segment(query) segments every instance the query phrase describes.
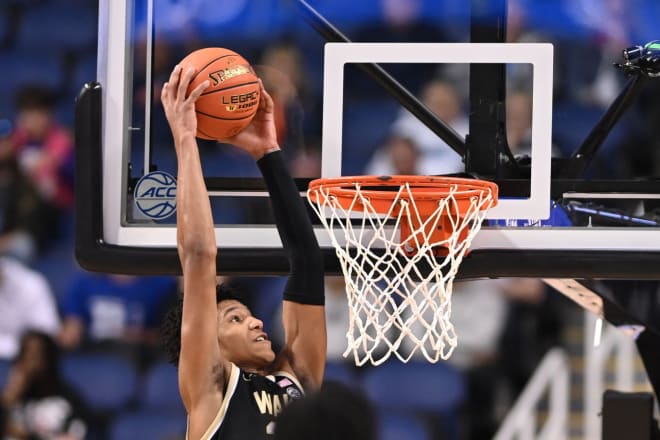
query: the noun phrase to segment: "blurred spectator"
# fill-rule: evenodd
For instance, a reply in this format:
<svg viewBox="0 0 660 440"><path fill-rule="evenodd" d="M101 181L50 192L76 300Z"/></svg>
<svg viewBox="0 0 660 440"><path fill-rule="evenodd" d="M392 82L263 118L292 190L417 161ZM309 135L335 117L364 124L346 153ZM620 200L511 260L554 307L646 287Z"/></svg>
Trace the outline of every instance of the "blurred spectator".
<svg viewBox="0 0 660 440"><path fill-rule="evenodd" d="M21 338L27 330L38 330L55 336L60 328L60 321L55 300L47 280L42 274L31 269L16 260L6 257L0 257L0 359L11 359L16 356Z"/></svg>
<svg viewBox="0 0 660 440"><path fill-rule="evenodd" d="M416 168L417 174L430 175L455 173L464 171L463 159L441 139L415 116L406 110L402 110L401 114L393 124L390 130L392 137L408 139L409 143L418 147L420 154L418 164ZM455 88L451 84L440 79L434 79L425 85L422 91L421 101L444 122L453 128L458 134L465 136L468 131L468 121ZM400 154L403 149L391 150L387 148L376 152L366 169L366 174L391 174L394 167L391 153Z"/></svg>
<svg viewBox="0 0 660 440"><path fill-rule="evenodd" d="M532 139L532 124L533 102L532 94L526 90L521 90L515 89L508 92L505 103L506 107L506 128L507 142L511 151L514 156L522 156L526 155L531 157ZM553 143L551 153L553 157L559 157L563 154L559 146Z"/></svg>
<svg viewBox="0 0 660 440"><path fill-rule="evenodd" d="M391 135L377 155L367 169L365 174L376 175L419 175L421 166L420 161L421 154L417 145L412 139L395 135Z"/></svg>
<svg viewBox="0 0 660 440"><path fill-rule="evenodd" d="M178 285L176 278L170 277L116 275L81 272L73 281L70 289L62 304L63 326L59 338L61 345L67 349L71 349L124 351L131 356L139 355L138 362L150 362L150 357L159 351L158 340L158 331L161 318L168 304L177 297Z"/></svg>
<svg viewBox="0 0 660 440"><path fill-rule="evenodd" d="M346 290L346 285L343 276L329 276L325 278L325 285L326 299L325 306L327 337L327 351L326 357L329 362L352 362L351 358L344 358L342 354L346 351L347 345L347 339L346 334L349 328L349 307Z"/></svg>
<svg viewBox="0 0 660 440"><path fill-rule="evenodd" d="M320 132L320 97L314 95L303 61L303 56L295 42L281 41L270 45L266 48L254 68L272 97L275 105L276 126L280 145L284 146L283 150L289 159L307 146L316 145L320 140L309 137L314 133Z"/></svg>
<svg viewBox="0 0 660 440"><path fill-rule="evenodd" d="M57 208L50 204L39 194L30 180L19 167L16 153L8 136L3 136L0 132L0 255L9 255L30 264L36 256L46 249L56 234L58 223Z"/></svg>
<svg viewBox="0 0 660 440"><path fill-rule="evenodd" d="M486 440L492 438L497 428L496 410L497 394L502 382L501 373L498 368L499 359L498 355L499 341L506 325L509 305L506 295L506 284L510 280L478 280L455 282L452 295L452 311L451 320L458 338L458 345L447 362L457 367L465 376L467 392L463 414L462 430L466 439L475 440Z"/></svg>
<svg viewBox="0 0 660 440"><path fill-rule="evenodd" d="M525 386L544 355L548 350L561 344L561 328L564 323L563 318L566 314L563 307L575 307L573 303L561 295L548 295L549 291L541 279L530 279L522 278L508 281L502 285L503 292L508 299L508 311L505 326L502 330L499 340L498 350L499 354L499 366L504 382L504 390L512 401L516 399Z"/></svg>
<svg viewBox="0 0 660 440"><path fill-rule="evenodd" d="M292 176L298 178L318 178L321 174L321 154L319 150L314 148L310 148L305 150L300 150L293 158L289 166Z"/></svg>
<svg viewBox="0 0 660 440"><path fill-rule="evenodd" d="M506 102L506 129L508 146L514 155L527 155L531 156L531 135L532 113L532 96L528 92L516 91L507 95Z"/></svg>
<svg viewBox="0 0 660 440"><path fill-rule="evenodd" d="M18 162L21 169L31 180L42 197L53 205L63 210L71 208L73 203L73 141L69 131L59 124L55 117L54 111L56 100L53 91L37 85L28 85L19 90L16 97L16 107L18 112L15 129L11 139L17 154Z"/></svg>
<svg viewBox="0 0 660 440"><path fill-rule="evenodd" d="M81 399L64 380L59 369L59 349L53 338L46 334L34 331L30 331L23 336L18 354L10 371L7 383L2 393L2 404L7 412L7 419L4 434L5 438L37 440L81 440L85 438L87 430L86 411Z"/></svg>

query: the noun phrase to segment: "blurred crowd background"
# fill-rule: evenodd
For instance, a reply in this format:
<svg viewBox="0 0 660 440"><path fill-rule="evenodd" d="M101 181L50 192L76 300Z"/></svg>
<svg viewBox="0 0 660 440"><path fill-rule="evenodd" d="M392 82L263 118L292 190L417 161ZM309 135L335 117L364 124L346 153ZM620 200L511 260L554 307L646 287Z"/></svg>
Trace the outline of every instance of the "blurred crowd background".
<svg viewBox="0 0 660 440"><path fill-rule="evenodd" d="M95 80L98 6L94 0L3 0L0 4L0 316L0 371L5 439L184 439L185 417L176 386L176 370L163 361L157 332L164 312L180 293L176 277L140 277L83 272L73 257L74 102L84 83ZM451 360L432 367L417 358L403 367L396 361L377 368L355 368L342 356L348 319L342 278L327 278L327 311L329 330L328 377L363 391L379 409L382 439L488 439L548 348L562 344L566 322L578 308L534 279L456 282L452 317L460 344ZM270 0L154 0L156 29L153 64L154 87L149 98L144 89L144 32L146 0L136 0L132 46L136 62L133 77L135 109L143 108L147 99L154 100L154 162L171 163L171 140L158 104L159 87L178 60L197 47L218 46L232 48L252 62L276 101L278 133L295 177L319 177L322 97L323 39L297 14L294 2ZM621 49L659 39L660 3L654 0L510 0L507 42L549 42L555 45L553 124L554 155L569 156L625 85L627 78L611 65L621 60ZM345 174L442 174L462 171L462 160L359 70L347 66L343 169ZM316 0L309 3L355 42L469 42L470 2L454 0ZM657 177L660 170L660 87L652 81L606 141L601 155L588 172L594 177L610 178ZM388 71L461 135L467 134L467 66L385 65ZM508 70L507 137L514 154L530 154L531 94L529 72L513 67ZM279 308L283 277L231 278L224 280L248 291L252 308L276 342L281 340ZM225 176L257 175L254 165L225 146L201 142L206 174ZM225 222L265 219L262 205L225 217ZM141 176L141 150L133 143L133 177ZM140 111L135 111L133 124L139 126Z"/></svg>

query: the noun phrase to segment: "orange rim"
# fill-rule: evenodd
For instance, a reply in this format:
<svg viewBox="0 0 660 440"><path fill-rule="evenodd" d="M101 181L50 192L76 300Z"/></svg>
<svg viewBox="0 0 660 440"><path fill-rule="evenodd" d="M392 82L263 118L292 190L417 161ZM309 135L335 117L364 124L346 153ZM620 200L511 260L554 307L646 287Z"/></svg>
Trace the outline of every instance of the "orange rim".
<svg viewBox="0 0 660 440"><path fill-rule="evenodd" d="M391 203L396 197L402 185L409 184L411 197L407 197L407 193L401 193L399 197L403 199L413 199L421 215L430 215L437 207L437 201L446 198L451 192L458 205L458 209L460 213L466 212L470 201L474 197L479 197L484 193L490 193L493 200L489 207L497 205L498 187L494 182L475 179L437 176L395 175L391 176L351 176L315 179L309 183L310 198L314 203L319 203L319 196L325 192L334 196L342 207L346 208L350 206L357 211L363 206L354 202L357 187L359 183L361 193L370 200L371 205L375 211L381 214L387 214L391 209Z"/></svg>

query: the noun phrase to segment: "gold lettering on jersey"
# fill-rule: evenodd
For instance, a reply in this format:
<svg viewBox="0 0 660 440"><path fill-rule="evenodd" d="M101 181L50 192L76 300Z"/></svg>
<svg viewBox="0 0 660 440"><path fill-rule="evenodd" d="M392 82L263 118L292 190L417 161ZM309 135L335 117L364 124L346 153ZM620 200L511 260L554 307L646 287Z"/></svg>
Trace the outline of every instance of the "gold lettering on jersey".
<svg viewBox="0 0 660 440"><path fill-rule="evenodd" d="M278 395L274 395L273 398L273 415L277 416L280 412L282 408L282 403L281 405L280 399Z"/></svg>
<svg viewBox="0 0 660 440"><path fill-rule="evenodd" d="M268 414L272 415L273 413L272 396L265 391L263 389L260 394L256 391L253 393L255 401L256 401L261 414L269 413Z"/></svg>
<svg viewBox="0 0 660 440"><path fill-rule="evenodd" d="M289 402L289 396L285 394L281 395L273 395L264 390L260 392L254 391L253 396L261 414L268 414L276 417Z"/></svg>
<svg viewBox="0 0 660 440"><path fill-rule="evenodd" d="M215 86L227 80L242 74L250 73L250 69L248 67L241 65L237 65L209 73L209 77L212 81L212 85Z"/></svg>

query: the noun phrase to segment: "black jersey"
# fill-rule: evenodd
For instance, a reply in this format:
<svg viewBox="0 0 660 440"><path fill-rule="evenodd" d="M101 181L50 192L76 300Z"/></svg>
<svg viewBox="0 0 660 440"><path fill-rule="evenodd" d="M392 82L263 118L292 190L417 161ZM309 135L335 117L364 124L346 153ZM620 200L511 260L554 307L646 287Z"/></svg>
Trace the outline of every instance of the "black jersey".
<svg viewBox="0 0 660 440"><path fill-rule="evenodd" d="M267 376L250 373L240 370L236 365L232 364L231 371L225 394L219 410L213 422L206 431L200 440L257 440L273 438L276 417L290 400L300 398L304 392L296 378L285 372L277 372Z"/></svg>

